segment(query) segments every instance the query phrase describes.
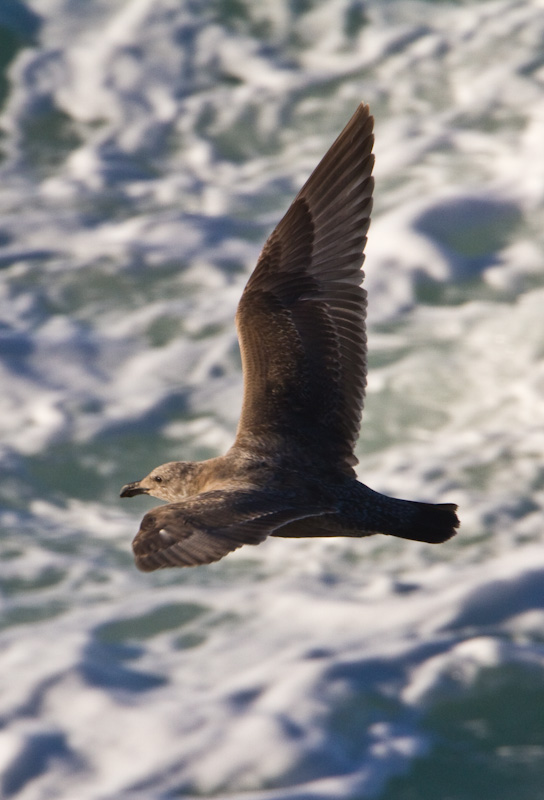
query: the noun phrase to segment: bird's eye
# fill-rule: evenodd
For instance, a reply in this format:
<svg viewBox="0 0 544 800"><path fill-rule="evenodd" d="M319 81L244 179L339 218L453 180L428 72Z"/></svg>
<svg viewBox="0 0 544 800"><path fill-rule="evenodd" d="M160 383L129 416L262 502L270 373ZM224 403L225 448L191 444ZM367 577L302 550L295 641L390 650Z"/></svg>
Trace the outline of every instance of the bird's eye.
<svg viewBox="0 0 544 800"><path fill-rule="evenodd" d="M158 483L161 483L162 481L162 477L160 476L154 476L153 480Z"/></svg>

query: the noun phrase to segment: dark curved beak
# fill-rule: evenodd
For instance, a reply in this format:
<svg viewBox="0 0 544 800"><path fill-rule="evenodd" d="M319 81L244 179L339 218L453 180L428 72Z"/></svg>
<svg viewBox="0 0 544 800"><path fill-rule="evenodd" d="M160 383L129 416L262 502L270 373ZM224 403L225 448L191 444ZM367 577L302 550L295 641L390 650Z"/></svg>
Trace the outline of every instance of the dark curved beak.
<svg viewBox="0 0 544 800"><path fill-rule="evenodd" d="M122 487L120 494L120 498L132 497L141 494L147 494L148 490L140 485L140 482L136 481L137 482L130 483Z"/></svg>

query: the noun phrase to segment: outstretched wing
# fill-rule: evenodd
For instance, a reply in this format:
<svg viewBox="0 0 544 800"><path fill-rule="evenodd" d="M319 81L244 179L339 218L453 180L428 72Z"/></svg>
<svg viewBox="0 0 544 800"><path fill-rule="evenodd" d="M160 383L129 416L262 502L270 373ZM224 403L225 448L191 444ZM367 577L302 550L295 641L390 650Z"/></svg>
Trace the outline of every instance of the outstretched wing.
<svg viewBox="0 0 544 800"><path fill-rule="evenodd" d="M350 475L357 460L352 452L358 435L366 381L366 291L360 287L364 274L361 268L372 203L373 121L367 106L361 105L299 193L285 216L268 239L241 298L237 312L237 322L244 374L244 397L236 444L251 448L271 437L289 439L305 449L310 448L313 456Z"/></svg>
<svg viewBox="0 0 544 800"><path fill-rule="evenodd" d="M257 545L281 526L293 521L326 513L329 509L316 510L315 506L304 507L291 504L278 494L264 491L238 492L213 491L200 494L184 501L154 508L145 515L133 543L136 565L141 571L152 571L160 568L194 566L217 561L230 552L245 544Z"/></svg>

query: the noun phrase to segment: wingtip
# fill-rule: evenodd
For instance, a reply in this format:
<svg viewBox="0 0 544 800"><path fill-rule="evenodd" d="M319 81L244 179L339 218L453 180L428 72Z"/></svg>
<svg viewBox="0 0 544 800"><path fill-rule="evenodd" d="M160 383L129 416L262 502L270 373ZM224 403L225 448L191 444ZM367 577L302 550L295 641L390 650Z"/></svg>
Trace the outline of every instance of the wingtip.
<svg viewBox="0 0 544 800"><path fill-rule="evenodd" d="M364 101L361 101L354 115L355 117L359 117L362 119L366 119L370 124L370 129L374 128L373 127L374 121L374 117L371 112L369 104Z"/></svg>

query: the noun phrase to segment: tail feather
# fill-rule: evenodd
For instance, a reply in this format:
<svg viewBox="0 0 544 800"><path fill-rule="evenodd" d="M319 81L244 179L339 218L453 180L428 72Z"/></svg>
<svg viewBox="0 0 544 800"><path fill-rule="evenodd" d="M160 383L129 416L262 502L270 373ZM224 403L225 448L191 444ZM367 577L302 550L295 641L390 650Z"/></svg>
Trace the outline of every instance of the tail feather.
<svg viewBox="0 0 544 800"><path fill-rule="evenodd" d="M349 537L365 537L380 533L405 539L429 543L442 543L453 537L460 523L456 513L457 505L453 503L432 504L390 497L375 491L360 482L352 482L348 497L344 496L342 506L338 511L297 520L275 530L271 535L287 538L348 536Z"/></svg>
<svg viewBox="0 0 544 800"><path fill-rule="evenodd" d="M411 513L403 515L403 525L393 526L385 532L391 535L406 539L430 543L441 543L447 541L455 535L460 523L456 513L457 505L452 503L438 504L432 504L416 502L409 502Z"/></svg>

